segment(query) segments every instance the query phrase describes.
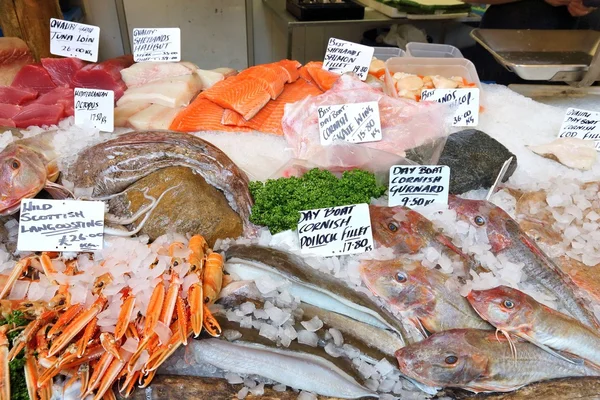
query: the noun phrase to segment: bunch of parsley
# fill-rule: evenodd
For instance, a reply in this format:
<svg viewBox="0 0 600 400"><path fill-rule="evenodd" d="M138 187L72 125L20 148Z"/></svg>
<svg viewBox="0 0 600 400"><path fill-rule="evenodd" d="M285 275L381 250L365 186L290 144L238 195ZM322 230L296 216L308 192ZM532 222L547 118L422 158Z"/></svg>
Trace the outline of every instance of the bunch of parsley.
<svg viewBox="0 0 600 400"><path fill-rule="evenodd" d="M340 179L328 171L316 168L309 171L301 177L281 178L264 182L250 182L250 190L255 202L251 213L250 221L258 225L267 226L273 234L290 229L296 229L298 223L299 211L363 203L369 203L371 199L381 197L386 191L386 187L377 184L374 174L363 170L345 171Z"/></svg>

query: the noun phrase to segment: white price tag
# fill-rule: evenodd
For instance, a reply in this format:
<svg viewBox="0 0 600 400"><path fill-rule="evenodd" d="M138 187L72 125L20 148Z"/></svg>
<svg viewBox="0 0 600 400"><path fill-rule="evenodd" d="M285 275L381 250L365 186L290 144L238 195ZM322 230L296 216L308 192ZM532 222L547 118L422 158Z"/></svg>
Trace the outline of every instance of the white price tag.
<svg viewBox="0 0 600 400"><path fill-rule="evenodd" d="M180 28L135 28L133 31L133 54L135 62L146 62L150 61L159 62L179 62L181 59L181 47Z"/></svg>
<svg viewBox="0 0 600 400"><path fill-rule="evenodd" d="M389 207L401 205L410 208L421 207L436 203L446 205L448 204L449 185L450 179L450 167L446 166L413 166L398 165L390 167L389 192Z"/></svg>
<svg viewBox="0 0 600 400"><path fill-rule="evenodd" d="M323 69L336 73L341 74L348 72L354 72L363 82L367 78L370 65L374 52L374 48L334 38L330 38L326 52L323 65Z"/></svg>
<svg viewBox="0 0 600 400"><path fill-rule="evenodd" d="M109 90L75 88L74 93L74 103L75 125L81 126L92 125L97 129L107 132L114 132L114 92Z"/></svg>
<svg viewBox="0 0 600 400"><path fill-rule="evenodd" d="M594 140L596 150L600 151L600 112L591 111L573 108L569 108L566 113L558 137L561 138L576 138L586 140Z"/></svg>
<svg viewBox="0 0 600 400"><path fill-rule="evenodd" d="M421 101L436 101L434 102L449 104L454 111L453 120L453 126L478 126L478 117L480 105L479 98L479 88L471 88L469 89L424 89L421 93Z"/></svg>
<svg viewBox="0 0 600 400"><path fill-rule="evenodd" d="M339 105L323 106L318 108L318 116L320 136L320 141L322 145L328 145L332 143L336 140L342 140L353 143L357 143L378 141L382 140L382 135L380 117L378 102L374 102L356 103Z"/></svg>
<svg viewBox="0 0 600 400"><path fill-rule="evenodd" d="M373 249L373 241L369 209L367 204L352 205L310 210L300 212L300 220L298 226L298 230L302 253L325 256L362 253Z"/></svg>
<svg viewBox="0 0 600 400"><path fill-rule="evenodd" d="M50 54L67 57L74 57L86 61L97 62L98 58L100 28L96 26L61 20L60 19L50 18Z"/></svg>
<svg viewBox="0 0 600 400"><path fill-rule="evenodd" d="M57 200L30 199L24 199L21 203L18 239L17 247L19 251L95 251L101 249L103 245L104 217L105 203L98 201Z"/></svg>

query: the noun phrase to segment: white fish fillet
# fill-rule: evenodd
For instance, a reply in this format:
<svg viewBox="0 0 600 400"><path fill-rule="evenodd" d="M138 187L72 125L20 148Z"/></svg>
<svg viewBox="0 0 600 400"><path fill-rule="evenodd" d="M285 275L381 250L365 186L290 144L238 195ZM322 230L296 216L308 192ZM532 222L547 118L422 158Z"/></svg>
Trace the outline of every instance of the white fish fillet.
<svg viewBox="0 0 600 400"><path fill-rule="evenodd" d="M190 101L202 88L202 83L200 79L196 74L168 78L157 81L138 87L128 89L117 103L119 107L131 102L146 102L161 105L167 107L175 108L188 105Z"/></svg>
<svg viewBox="0 0 600 400"><path fill-rule="evenodd" d="M162 106L157 104L153 104L130 117L127 122L132 127L137 130L143 130L168 129L173 120L183 107L177 108L173 108Z"/></svg>
<svg viewBox="0 0 600 400"><path fill-rule="evenodd" d="M149 107L152 103L144 102L131 102L119 107L114 108L114 126L119 127L123 127L127 126L127 122L130 117L139 112Z"/></svg>
<svg viewBox="0 0 600 400"><path fill-rule="evenodd" d="M120 71L123 80L128 88L141 86L154 81L176 76L186 75L190 75L198 68L195 64L187 62L170 63L158 62L145 62L141 63L136 63L131 66Z"/></svg>
<svg viewBox="0 0 600 400"><path fill-rule="evenodd" d="M590 170L596 162L597 154L594 141L571 138L558 138L551 142L543 145L533 146L527 146L531 151L546 158L553 159L568 167L583 170Z"/></svg>
<svg viewBox="0 0 600 400"><path fill-rule="evenodd" d="M238 74L238 71L232 68L226 67L220 67L222 68L218 68L211 70L211 71L223 74L225 78L226 77L229 77L234 76Z"/></svg>
<svg viewBox="0 0 600 400"><path fill-rule="evenodd" d="M202 85L202 90L207 90L208 89L221 80L225 79L225 75L221 73L217 72L213 70L206 70L198 69L193 72L201 79Z"/></svg>

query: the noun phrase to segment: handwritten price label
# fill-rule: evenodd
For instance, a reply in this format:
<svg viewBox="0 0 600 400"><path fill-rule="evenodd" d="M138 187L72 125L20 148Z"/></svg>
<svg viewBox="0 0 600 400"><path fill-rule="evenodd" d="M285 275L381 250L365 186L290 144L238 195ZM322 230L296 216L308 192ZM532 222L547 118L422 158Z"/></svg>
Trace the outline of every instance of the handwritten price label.
<svg viewBox="0 0 600 400"><path fill-rule="evenodd" d="M114 92L106 90L76 88L74 92L75 116L75 124L79 126L87 126L91 125L95 128L107 132L114 132Z"/></svg>
<svg viewBox="0 0 600 400"><path fill-rule="evenodd" d="M348 72L354 72L363 82L367 78L370 65L374 52L374 48L334 38L330 38L326 52L323 65L323 69L336 73L341 74Z"/></svg>
<svg viewBox="0 0 600 400"><path fill-rule="evenodd" d="M434 101L440 103L449 104L454 111L453 120L453 126L478 126L479 104L480 104L479 97L480 93L478 88L472 89L424 89L421 93L421 101Z"/></svg>
<svg viewBox="0 0 600 400"><path fill-rule="evenodd" d="M373 240L368 204L353 205L301 211L298 227L301 249L304 254L311 254L325 256L362 253L373 249Z"/></svg>
<svg viewBox="0 0 600 400"><path fill-rule="evenodd" d="M97 62L98 58L98 53L100 28L96 26L72 22L51 18L50 23L50 53L55 55L67 57L74 57L86 61Z"/></svg>
<svg viewBox="0 0 600 400"><path fill-rule="evenodd" d="M180 28L135 28L133 31L133 53L135 62L179 62L181 59L181 37Z"/></svg>
<svg viewBox="0 0 600 400"><path fill-rule="evenodd" d="M446 166L407 166L398 165L390 167L389 193L389 207L400 205L411 208L421 207L436 203L447 205L448 200L450 173L450 167Z"/></svg>
<svg viewBox="0 0 600 400"><path fill-rule="evenodd" d="M591 111L573 108L569 108L566 113L558 137L561 138L576 138L586 140L595 140L595 148L600 151L600 112Z"/></svg>
<svg viewBox="0 0 600 400"><path fill-rule="evenodd" d="M21 203L18 240L17 247L19 251L95 251L101 249L103 245L104 215L104 203L95 201L57 200L25 199Z"/></svg>
<svg viewBox="0 0 600 400"><path fill-rule="evenodd" d="M327 145L331 144L336 140L342 140L353 143L357 143L370 142L382 140L382 134L378 102L366 102L364 103L355 103L340 105L324 106L318 108L318 115L321 145Z"/></svg>

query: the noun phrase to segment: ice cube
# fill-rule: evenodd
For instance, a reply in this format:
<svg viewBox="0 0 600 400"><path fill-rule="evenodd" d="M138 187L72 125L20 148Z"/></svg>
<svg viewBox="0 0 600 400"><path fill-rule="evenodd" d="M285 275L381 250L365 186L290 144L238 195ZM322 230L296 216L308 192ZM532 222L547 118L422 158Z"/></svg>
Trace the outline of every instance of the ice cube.
<svg viewBox="0 0 600 400"><path fill-rule="evenodd" d="M301 391L297 398L297 400L317 400L317 397L315 393L305 391Z"/></svg>
<svg viewBox="0 0 600 400"><path fill-rule="evenodd" d="M316 333L308 331L309 330L302 330L298 331L298 335L297 339L300 344L304 344L308 345L312 347L317 347L318 341L318 337Z"/></svg>
<svg viewBox="0 0 600 400"><path fill-rule="evenodd" d="M242 337L242 335L239 331L227 329L225 330L224 330L223 334L226 340L230 341L234 341Z"/></svg>
<svg viewBox="0 0 600 400"><path fill-rule="evenodd" d="M386 379L382 381L381 382L377 390L380 392L390 392L393 388L396 382L396 381L390 379Z"/></svg>
<svg viewBox="0 0 600 400"><path fill-rule="evenodd" d="M330 341L324 348L325 352L331 356L335 358L337 358L341 356L343 354L341 350L338 348L332 343Z"/></svg>
<svg viewBox="0 0 600 400"><path fill-rule="evenodd" d="M277 384L273 386L272 389L277 392L284 392L286 389L287 388L286 385L281 384Z"/></svg>
<svg viewBox="0 0 600 400"><path fill-rule="evenodd" d="M341 332L337 329L333 328L329 328L328 332L332 337L334 341L334 344L339 347L343 345L344 343L343 337Z"/></svg>
<svg viewBox="0 0 600 400"><path fill-rule="evenodd" d="M226 372L224 376L228 383L233 384L240 384L244 382L244 380L237 374L229 372Z"/></svg>
<svg viewBox="0 0 600 400"><path fill-rule="evenodd" d="M323 327L323 322L317 317L319 316L314 316L311 320L307 321L302 321L301 323L307 331L315 332L317 331Z"/></svg>
<svg viewBox="0 0 600 400"><path fill-rule="evenodd" d="M362 363L359 369L359 373L366 379L371 377L376 371L376 369L371 365L366 362Z"/></svg>
<svg viewBox="0 0 600 400"><path fill-rule="evenodd" d="M266 323L262 323L260 327L259 335L264 337L272 341L276 341L278 336L278 329L275 327Z"/></svg>
<svg viewBox="0 0 600 400"><path fill-rule="evenodd" d="M246 316L245 318L244 316L240 322L240 327L243 328L252 328L252 319L250 316Z"/></svg>
<svg viewBox="0 0 600 400"><path fill-rule="evenodd" d="M287 312L285 312L281 309L277 307L274 306L270 308L265 310L270 319L274 322L273 323L279 326L283 325L291 316L291 314Z"/></svg>
<svg viewBox="0 0 600 400"><path fill-rule="evenodd" d="M240 311L244 314L242 315L247 315L253 312L256 308L255 304L251 302L246 302L240 305Z"/></svg>
<svg viewBox="0 0 600 400"><path fill-rule="evenodd" d="M237 394L237 398L241 400L244 399L247 395L249 391L250 390L246 387L242 387L240 390Z"/></svg>
<svg viewBox="0 0 600 400"><path fill-rule="evenodd" d="M381 360L374 365L375 369L383 376L385 376L391 372L392 372L393 368L394 368L392 364L387 361L387 359L383 358Z"/></svg>

